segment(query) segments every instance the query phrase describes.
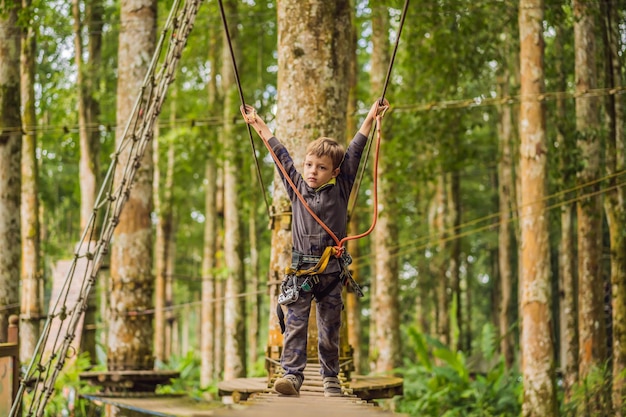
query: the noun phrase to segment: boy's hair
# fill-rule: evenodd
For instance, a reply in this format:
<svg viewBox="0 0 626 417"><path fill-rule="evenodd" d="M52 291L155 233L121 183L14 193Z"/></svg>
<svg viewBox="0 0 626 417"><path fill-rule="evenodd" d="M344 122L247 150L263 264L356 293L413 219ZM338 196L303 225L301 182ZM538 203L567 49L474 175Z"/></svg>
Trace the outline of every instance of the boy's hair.
<svg viewBox="0 0 626 417"><path fill-rule="evenodd" d="M314 155L317 157L330 156L333 166L333 170L339 167L343 160L345 153L344 147L335 140L327 137L319 137L319 138L309 143L306 150L306 154Z"/></svg>

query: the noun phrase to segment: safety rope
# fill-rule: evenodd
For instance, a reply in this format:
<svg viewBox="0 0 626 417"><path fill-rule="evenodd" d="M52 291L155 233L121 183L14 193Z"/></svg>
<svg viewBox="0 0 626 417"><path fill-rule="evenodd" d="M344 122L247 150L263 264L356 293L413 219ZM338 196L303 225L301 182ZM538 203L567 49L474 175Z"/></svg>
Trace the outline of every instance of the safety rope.
<svg viewBox="0 0 626 417"><path fill-rule="evenodd" d="M114 230L119 221L121 212L129 197L134 179L145 151L152 138L154 125L164 102L169 84L175 79L174 75L202 0L187 0L181 9L181 0L175 0L156 47L138 96L111 164L100 188L92 214L81 236L71 264L57 298L50 303L51 307L31 360L21 380L9 417L17 417L18 411L24 405L23 411L19 415L40 417L44 415L45 408L55 389L55 383L67 359L76 356L72 344L82 317L87 308L89 295L96 282L97 276L107 254ZM78 292L76 304L68 307L70 288ZM96 237L99 211L103 213L101 234ZM122 171L120 181L114 184L115 173L118 169ZM120 162L120 156L123 150L128 150L128 159ZM166 40L169 40L164 59L159 63ZM74 282L80 268L82 274L80 282ZM28 391L28 402L22 401ZM52 334L52 329L59 329L56 334ZM77 268L80 260L81 267Z"/></svg>
<svg viewBox="0 0 626 417"><path fill-rule="evenodd" d="M382 93L380 97L380 105L384 103L385 96L390 80L391 74L397 53L400 39L408 9L409 4L409 0L405 0L397 34L391 58L388 67L383 87ZM367 162L369 159L371 148L371 137L366 147L365 157L364 159L365 163L362 164L353 189L353 195L357 196L363 179ZM352 205L348 211L348 218L350 218L353 212L356 204L356 197L352 201Z"/></svg>
<svg viewBox="0 0 626 417"><path fill-rule="evenodd" d="M245 103L243 91L241 84L238 70L230 33L228 26L226 15L224 10L223 1L219 0L219 6L225 33L233 66L234 75L237 86L240 99L241 105L245 107ZM270 216L270 208L265 187L264 184L257 156L256 148L254 142L252 134L251 127L247 125L248 134L253 153L253 160L255 161L256 173L263 194L267 215Z"/></svg>
<svg viewBox="0 0 626 417"><path fill-rule="evenodd" d="M374 176L374 212L372 222L368 230L363 233L357 235L344 237L341 241L336 235L313 211L308 204L286 172L280 161L267 142L268 138L261 137L271 156L298 199L303 205L307 211L320 226L326 231L336 244L334 256L339 258L345 251L344 243L350 240L357 239L364 237L371 233L376 225L378 209L377 205L377 185L378 159L380 144L381 131L380 126L382 119L382 115L376 115L377 135ZM408 8L409 0L405 0L404 6L397 38L395 44L393 55L389 65L382 95L380 99L380 104L383 105L386 91L398 46L401 33L405 18ZM246 107L242 88L239 80L235 55L231 45L230 51L231 60L234 68L242 107L245 111ZM227 22L223 7L222 0L219 0L220 9L224 27L229 46L231 43ZM248 123L247 127L251 142L253 142L250 125Z"/></svg>

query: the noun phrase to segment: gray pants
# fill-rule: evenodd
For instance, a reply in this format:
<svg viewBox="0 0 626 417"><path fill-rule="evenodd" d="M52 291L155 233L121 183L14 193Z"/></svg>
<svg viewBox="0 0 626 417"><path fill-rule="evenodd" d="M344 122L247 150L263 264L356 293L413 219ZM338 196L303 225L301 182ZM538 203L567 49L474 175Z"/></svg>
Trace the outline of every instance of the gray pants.
<svg viewBox="0 0 626 417"><path fill-rule="evenodd" d="M341 314L343 306L342 295L342 285L339 283L320 300L316 300L318 336L318 353L320 365L320 373L323 377L339 375L339 333L341 325ZM286 374L295 374L301 382L305 379L303 373L307 360L307 340L309 316L314 293L301 291L300 296L297 301L287 306L286 325L281 363ZM320 275L319 289L335 284L339 273L335 274ZM298 282L301 284L303 277Z"/></svg>

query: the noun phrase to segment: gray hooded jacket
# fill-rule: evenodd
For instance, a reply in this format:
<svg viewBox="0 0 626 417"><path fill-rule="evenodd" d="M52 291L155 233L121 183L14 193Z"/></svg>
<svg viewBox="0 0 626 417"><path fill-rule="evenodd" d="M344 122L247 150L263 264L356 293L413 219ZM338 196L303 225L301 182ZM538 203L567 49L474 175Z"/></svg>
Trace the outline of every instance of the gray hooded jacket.
<svg viewBox="0 0 626 417"><path fill-rule="evenodd" d="M367 142L367 137L358 132L347 147L344 159L341 165L339 174L334 181L330 181L316 189L309 187L295 165L285 146L275 137L270 138L268 142L298 190L313 211L334 233L340 241L347 233L347 208L350 195L356 176L362 153ZM310 214L303 205L279 169L282 180L292 203L293 218L292 223L292 232L293 250L306 255L320 256L326 247L336 245L334 240ZM337 259L333 258L326 268L325 274L340 272L341 267ZM303 265L308 268L313 265Z"/></svg>

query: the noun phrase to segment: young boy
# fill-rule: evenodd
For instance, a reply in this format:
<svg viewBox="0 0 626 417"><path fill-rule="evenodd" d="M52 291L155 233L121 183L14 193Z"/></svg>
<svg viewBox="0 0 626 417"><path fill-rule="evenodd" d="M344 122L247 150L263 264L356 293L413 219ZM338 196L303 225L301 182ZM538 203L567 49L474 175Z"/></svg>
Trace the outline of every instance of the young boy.
<svg viewBox="0 0 626 417"><path fill-rule="evenodd" d="M267 147L273 151L298 191L313 211L333 232L339 240L347 235L347 211L348 201L356 176L362 153L375 118L389 106L387 100L382 105L378 99L371 107L369 113L346 150L332 138L320 137L307 146L302 173L298 172L287 150L273 134L251 106L241 109L245 121L252 126L262 139ZM306 363L308 321L312 300L315 296L317 304L318 350L321 374L323 378L325 397L342 396L341 386L337 376L339 372L339 332L341 324L342 298L342 287L339 283L342 266L339 259L333 256L320 274L313 277L304 275L297 277L295 300L288 304L281 362L285 375L275 381L274 390L283 395L298 395L303 382ZM315 266L326 248L336 245L335 241L312 216L298 198L297 194L281 172L281 176L292 204L292 235L293 245L292 268L303 270Z"/></svg>

